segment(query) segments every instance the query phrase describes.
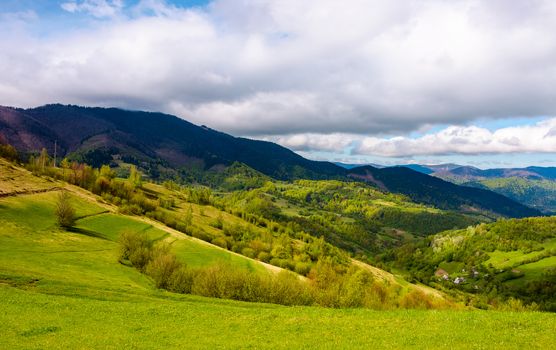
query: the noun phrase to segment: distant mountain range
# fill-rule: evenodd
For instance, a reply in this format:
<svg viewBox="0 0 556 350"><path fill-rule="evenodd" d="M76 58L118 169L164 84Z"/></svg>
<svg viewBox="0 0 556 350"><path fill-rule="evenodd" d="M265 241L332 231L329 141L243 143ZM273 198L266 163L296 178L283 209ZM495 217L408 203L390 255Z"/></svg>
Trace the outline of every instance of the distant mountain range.
<svg viewBox="0 0 556 350"><path fill-rule="evenodd" d="M465 186L490 190L508 197L516 201L537 209L545 213L556 213L556 167L540 167L534 166L523 168L507 168L481 169L470 166L462 166L454 164L446 164L431 166L414 164L410 164L403 167L405 167L455 183Z"/></svg>
<svg viewBox="0 0 556 350"><path fill-rule="evenodd" d="M471 166L467 166L451 163L435 165L409 164L391 166L387 166L376 164L349 164L337 162L333 164L349 169L361 166L368 165L378 168L395 167L405 167L424 174L430 175L449 180L453 182L465 182L473 180L479 180L491 178L504 178L517 177L535 180L556 180L556 167L546 167L532 166L524 168L503 168L481 169Z"/></svg>
<svg viewBox="0 0 556 350"><path fill-rule="evenodd" d="M453 171L459 168L445 165L435 168L424 166L379 168L370 166L337 165L329 162L313 161L302 157L288 149L273 143L232 136L204 126L198 126L177 117L160 113L130 111L113 108L94 108L54 104L30 109L0 107L0 136L22 152L36 152L45 147L52 155L56 141L58 156L69 155L96 166L117 159L136 164L150 172L150 176L157 177L157 168L164 167L173 169L190 168L201 170L217 169L239 162L273 178L285 180L306 178L311 179L333 178L366 181L386 191L404 194L417 202L433 205L442 209L449 209L514 217L536 216L542 213L489 190L459 186L427 175L430 170L432 175L442 171Z"/></svg>
<svg viewBox="0 0 556 350"><path fill-rule="evenodd" d="M539 180L545 179L550 180L556 180L556 167L542 167L534 166L523 168L504 168L482 169L470 166L463 166L455 164L425 165L413 164L403 165L403 166L425 174L431 174L437 177L451 179L461 182L473 180L478 180L492 178L500 178L519 177L528 179Z"/></svg>

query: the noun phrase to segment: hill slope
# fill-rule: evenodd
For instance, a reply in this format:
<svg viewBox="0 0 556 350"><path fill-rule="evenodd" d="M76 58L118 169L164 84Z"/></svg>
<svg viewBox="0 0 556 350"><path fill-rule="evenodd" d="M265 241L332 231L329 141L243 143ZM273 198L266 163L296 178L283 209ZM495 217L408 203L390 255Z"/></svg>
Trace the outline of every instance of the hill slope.
<svg viewBox="0 0 556 350"><path fill-rule="evenodd" d="M483 301L489 301L500 296L504 298L513 297L521 299L529 303L535 302L546 310L556 311L556 217L501 220L490 224L483 224L462 230L451 230L427 238L418 244L406 246L397 251L396 261L414 274L419 280L433 284L438 283L447 288L461 290L480 295Z"/></svg>
<svg viewBox="0 0 556 350"><path fill-rule="evenodd" d="M387 191L405 194L415 201L432 205L442 209L460 210L479 213L486 211L490 217L493 213L511 217L525 217L542 215L539 211L516 202L504 196L482 189L459 186L441 179L418 172L405 167L395 167L379 169L368 166L351 169L348 176L370 182Z"/></svg>
<svg viewBox="0 0 556 350"><path fill-rule="evenodd" d="M486 189L506 196L514 200L546 213L552 213L556 212L556 181L546 179L538 180L516 177L508 178L491 178L464 183L462 185Z"/></svg>

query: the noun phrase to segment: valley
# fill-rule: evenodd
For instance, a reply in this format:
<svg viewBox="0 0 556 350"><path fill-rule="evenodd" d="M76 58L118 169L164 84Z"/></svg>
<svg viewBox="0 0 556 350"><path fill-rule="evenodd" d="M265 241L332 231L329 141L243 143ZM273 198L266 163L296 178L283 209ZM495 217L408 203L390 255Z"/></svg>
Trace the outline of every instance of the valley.
<svg viewBox="0 0 556 350"><path fill-rule="evenodd" d="M553 340L551 331L556 325L553 315L535 312L473 311L461 304L447 304L442 306L459 310L424 311L425 304L413 304L414 310L397 310L384 304L387 310L377 311L361 309L334 309L310 306L294 307L226 300L171 293L155 288L150 277L131 267L118 262L118 235L125 231L141 232L154 241L169 241L176 256L189 267L200 267L223 261L245 271L260 275L276 274L280 268L270 266L184 234L160 223L141 216L121 214L116 206L83 189L46 177L38 177L19 167L2 160L1 168L7 195L0 199L0 223L3 228L0 235L0 288L3 312L0 317L3 336L0 342L5 348L52 347L79 347L85 342L91 348L134 346L142 348L183 347L191 348L226 347L289 348L293 347L316 348L361 346L401 347L444 346L448 344L465 344L472 342L478 346L503 349L549 346ZM225 224L235 222L259 228L210 205L176 203L177 212L192 206L194 226L210 232L217 230L210 224L221 214ZM53 213L57 196L62 187L70 192L77 219L75 228L67 231L58 228ZM369 267L375 277L406 290L415 288L431 294L427 288L410 284L381 270ZM157 191L165 198L178 199L180 193L159 185L144 183L143 188L150 193ZM282 198L295 198L300 184L289 188ZM516 327L522 332L527 332L532 339L522 337L515 331ZM384 205L387 197L376 194L380 204ZM296 208L289 208L289 215L297 215ZM325 182L321 194L332 185ZM388 203L394 203L402 198L392 197Z"/></svg>

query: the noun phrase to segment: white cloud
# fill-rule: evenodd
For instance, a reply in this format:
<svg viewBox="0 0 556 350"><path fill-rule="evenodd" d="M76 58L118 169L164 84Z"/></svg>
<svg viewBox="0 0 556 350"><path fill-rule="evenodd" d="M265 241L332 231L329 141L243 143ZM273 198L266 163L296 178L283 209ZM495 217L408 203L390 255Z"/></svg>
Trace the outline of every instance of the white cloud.
<svg viewBox="0 0 556 350"><path fill-rule="evenodd" d="M86 12L103 19L81 28L44 36L35 35L38 31L16 32L0 37L0 104L28 106L54 102L112 106L170 112L196 123L240 135L281 135L285 143L300 148L331 148L316 140L318 134L326 140L331 133L353 135L401 134L435 124L466 124L478 118L502 118L520 116L556 115L556 16L556 2L536 0L525 2L462 0L453 1L435 0L353 0L339 2L335 0L217 0L205 8L186 9L173 6L162 0L144 0L130 7L117 0L65 1L63 8L70 12ZM288 134L310 134L305 142L296 141ZM364 149L372 149L373 141L369 138ZM518 142L510 138L505 143Z"/></svg>
<svg viewBox="0 0 556 350"><path fill-rule="evenodd" d="M474 126L452 126L438 132L413 139L405 137L396 137L388 139L384 139L373 137L367 137L360 140L360 144L353 152L354 154L393 157L401 157L425 155L439 155L462 154L474 155L483 154L532 153L556 153L556 117L531 125L502 128L492 131Z"/></svg>
<svg viewBox="0 0 556 350"><path fill-rule="evenodd" d="M328 135L308 133L310 134L298 134L278 136L271 136L261 137L262 139L277 143L283 146L296 151L323 151L340 153L347 147L353 144L357 140L357 136L337 133L327 134Z"/></svg>
<svg viewBox="0 0 556 350"><path fill-rule="evenodd" d="M88 13L95 17L99 18L108 17L114 17L120 12L124 5L123 0L84 0L80 1L76 0L65 2L60 5L62 9L66 11L71 13L82 12Z"/></svg>

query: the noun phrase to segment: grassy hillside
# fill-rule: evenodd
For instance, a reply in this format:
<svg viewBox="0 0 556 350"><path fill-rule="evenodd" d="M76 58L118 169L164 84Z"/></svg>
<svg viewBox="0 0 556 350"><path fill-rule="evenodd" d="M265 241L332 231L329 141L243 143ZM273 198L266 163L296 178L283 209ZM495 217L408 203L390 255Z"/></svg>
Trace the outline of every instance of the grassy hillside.
<svg viewBox="0 0 556 350"><path fill-rule="evenodd" d="M264 186L252 190L221 194L220 202L229 209L246 211L318 237L322 236L329 242L348 251L365 256L371 256L384 249L396 246L419 237L437 233L447 229L466 227L480 221L476 218L415 203L405 196L384 192L364 183L329 180L312 181L307 179L291 182L266 182Z"/></svg>
<svg viewBox="0 0 556 350"><path fill-rule="evenodd" d="M158 218L161 214L163 221L170 221L172 226L182 227L175 222L187 222L185 231L204 239L200 240L147 217L138 215L132 216L120 214L127 208L113 205L85 190L48 177L40 177L0 159L0 169L12 182L5 184L7 191L0 200L0 221L13 228L13 234L4 237L7 252L11 244L22 246L36 246L35 240L52 234L58 239L61 246L68 244L64 239L74 242L82 238L94 238L108 245L103 251L112 250L111 256L116 259L118 249L116 242L120 234L127 232L141 232L154 241L168 243L179 260L191 268L207 266L217 262L225 262L248 271L258 273L279 272L282 262L293 261L294 265L286 264L282 266L294 270L299 264L309 267L319 265L311 262L307 254L317 254L318 259L330 259L339 254L342 264L335 267L345 270L352 264L349 255L320 240L315 240L306 234L298 239L285 235L286 227L251 215L234 215L216 204L223 204L216 200L215 205L199 204L196 196L206 191L183 188L146 183L142 185L143 193L171 206L158 208L151 217ZM78 221L66 236L56 225L54 209L60 187L71 191ZM412 285L384 271L358 262L362 266L400 296L414 289L442 300L441 295L426 287ZM26 183L32 184L41 190L16 191ZM36 259L42 258L39 251L28 252ZM260 249L268 258L261 258L261 254L257 255L255 249ZM269 259L273 256L282 257L290 253L290 258ZM299 261L300 257L310 262ZM65 259L64 255L60 253L60 259ZM234 238L238 233L242 237ZM15 253L21 249L12 249ZM197 202L191 202L195 197Z"/></svg>
<svg viewBox="0 0 556 350"><path fill-rule="evenodd" d="M124 231L138 231L143 232L153 239L177 242L173 247L180 259L185 263L195 266L207 264L218 260L227 261L253 271L267 271L262 264L234 254L181 234L172 234L168 229L163 230L141 220L105 212L104 208L74 196L73 203L77 210L77 215L82 217L71 232L61 231L57 227L53 213L56 199L55 192L8 197L0 200L0 224L3 228L0 238L2 254L0 256L0 274L8 279L38 279L38 288L43 282L65 288L79 280L81 287L89 287L107 283L106 288L126 288L126 281L119 279L127 269L117 263L118 245L116 241L119 234ZM145 280L143 285L148 285L144 277L138 276L138 280ZM133 282L132 289L136 290L137 285Z"/></svg>
<svg viewBox="0 0 556 350"><path fill-rule="evenodd" d="M535 303L548 310L556 311L556 221L556 217L534 218L503 220L490 224L483 224L463 230L453 230L429 237L421 243L403 246L391 257L397 265L409 270L417 280L451 290L463 291L476 295L480 303L490 303L512 297L520 299L527 303Z"/></svg>
<svg viewBox="0 0 556 350"><path fill-rule="evenodd" d="M51 212L55 193L41 193L1 199L0 207L2 231L0 235L0 304L3 311L0 315L0 347L12 349L27 348L162 348L348 348L369 346L391 348L465 348L469 346L505 349L546 348L555 340L551 331L556 325L556 318L550 314L530 313L462 311L379 311L349 309L339 310L310 307L287 307L265 304L238 302L169 293L155 289L149 279L133 268L117 263L117 244L111 240L121 230L129 229L147 232L152 238L165 239L172 233L136 219L104 212L104 206L74 197L78 214L83 217L77 227L91 233L59 231L53 222ZM205 251L204 243L190 246L190 252L202 252L203 257L230 253L214 248ZM193 264L200 261L197 256L182 255L183 260ZM94 236L92 232L105 233L104 237Z"/></svg>
<svg viewBox="0 0 556 350"><path fill-rule="evenodd" d="M364 309L330 309L318 307L286 307L268 304L249 303L170 293L155 288L153 280L134 268L118 262L119 245L115 240L123 231L141 232L155 242L168 242L179 260L192 267L201 267L223 260L241 269L260 275L272 275L277 268L185 235L158 222L141 216L121 215L115 206L86 191L59 181L34 176L22 169L0 161L0 172L12 180L4 181L4 193L0 200L0 306L0 348L218 348L350 348L359 347L408 348L467 348L471 346L505 349L534 348L548 348L556 339L551 331L556 325L556 318L550 314L459 310L441 311L407 310L375 311ZM174 202L168 211L182 215L192 213L191 226L200 231L221 235L223 230L214 225L220 219L227 225L242 224L254 233L267 231L255 221L223 211L214 206L188 202L184 192L153 184L144 184L144 192L149 195L157 194L162 201ZM76 225L68 231L58 228L53 214L60 186L70 191L77 218ZM394 288L409 293L412 289L433 293L424 287L412 285L379 269L357 262L361 268L370 270L378 278L386 281ZM284 197L294 196L298 188L292 186ZM298 208L284 206L280 210L290 209L292 216ZM376 198L384 205L385 198ZM412 299L405 299L409 308ZM412 307L424 307L419 302Z"/></svg>

